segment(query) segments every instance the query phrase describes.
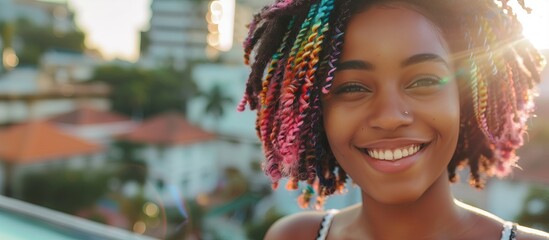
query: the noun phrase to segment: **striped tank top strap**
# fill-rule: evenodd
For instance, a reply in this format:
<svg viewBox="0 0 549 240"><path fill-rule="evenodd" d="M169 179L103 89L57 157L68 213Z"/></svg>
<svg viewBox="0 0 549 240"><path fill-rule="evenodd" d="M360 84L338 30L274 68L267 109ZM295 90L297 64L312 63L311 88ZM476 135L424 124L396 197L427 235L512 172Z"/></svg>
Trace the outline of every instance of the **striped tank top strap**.
<svg viewBox="0 0 549 240"><path fill-rule="evenodd" d="M330 209L332 210L328 210L326 214L323 218L321 224L316 240L325 240L326 238L333 219L335 215L338 211L334 209Z"/></svg>

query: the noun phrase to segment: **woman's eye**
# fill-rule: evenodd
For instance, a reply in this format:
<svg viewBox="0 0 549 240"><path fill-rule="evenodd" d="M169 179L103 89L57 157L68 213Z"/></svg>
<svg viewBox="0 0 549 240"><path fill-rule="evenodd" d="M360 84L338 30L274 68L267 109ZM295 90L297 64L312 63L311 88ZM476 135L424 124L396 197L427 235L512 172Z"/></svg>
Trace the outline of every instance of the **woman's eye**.
<svg viewBox="0 0 549 240"><path fill-rule="evenodd" d="M359 92L365 92L369 91L367 88L362 85L355 83L350 83L341 86L337 88L334 92L336 94L354 93Z"/></svg>
<svg viewBox="0 0 549 240"><path fill-rule="evenodd" d="M441 83L441 79L435 76L429 76L425 77L422 77L412 82L408 87L409 88L427 87L440 85Z"/></svg>

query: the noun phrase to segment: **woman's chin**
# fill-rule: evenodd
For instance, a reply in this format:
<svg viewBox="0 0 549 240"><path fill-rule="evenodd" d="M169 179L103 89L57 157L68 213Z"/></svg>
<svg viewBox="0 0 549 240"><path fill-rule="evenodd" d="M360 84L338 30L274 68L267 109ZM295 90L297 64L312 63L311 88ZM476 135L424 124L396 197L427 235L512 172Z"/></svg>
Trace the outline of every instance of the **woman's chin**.
<svg viewBox="0 0 549 240"><path fill-rule="evenodd" d="M399 205L411 203L416 201L420 198L422 194L414 192L400 192L398 193L381 196L375 199L378 202L388 205Z"/></svg>
<svg viewBox="0 0 549 240"><path fill-rule="evenodd" d="M421 190L416 188L414 189L400 189L396 191L392 191L387 189L385 189L389 191L376 191L375 194L364 193L365 197L379 203L389 205L398 205L411 203L416 201L422 196L425 191L421 191Z"/></svg>

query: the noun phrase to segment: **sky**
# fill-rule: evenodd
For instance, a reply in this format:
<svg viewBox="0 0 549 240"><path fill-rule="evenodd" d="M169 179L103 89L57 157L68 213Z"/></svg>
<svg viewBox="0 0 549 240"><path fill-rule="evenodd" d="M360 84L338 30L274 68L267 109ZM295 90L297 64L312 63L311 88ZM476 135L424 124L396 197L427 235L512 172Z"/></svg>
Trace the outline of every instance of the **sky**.
<svg viewBox="0 0 549 240"><path fill-rule="evenodd" d="M150 4L152 0L66 0L71 8L76 12L76 23L87 35L86 44L90 47L94 47L99 49L107 59L117 58L134 61L138 58L139 38L140 31L147 29L150 16ZM524 34L539 48L549 49L549 31L545 30L549 24L549 0L528 0L527 4L537 10L527 17L519 15L522 19L524 27Z"/></svg>
<svg viewBox="0 0 549 240"><path fill-rule="evenodd" d="M150 6L151 0L67 0L69 7L75 11L76 22L80 29L86 33L86 45L92 48L96 48L108 59L118 58L133 61L137 60L139 53L139 36L141 31L148 29L148 23L150 19Z"/></svg>
<svg viewBox="0 0 549 240"><path fill-rule="evenodd" d="M549 31L547 30L549 25L549 0L531 0L526 2L528 7L535 9L530 15L524 14L520 14L519 17L523 25L523 33L536 47L544 49L549 49Z"/></svg>

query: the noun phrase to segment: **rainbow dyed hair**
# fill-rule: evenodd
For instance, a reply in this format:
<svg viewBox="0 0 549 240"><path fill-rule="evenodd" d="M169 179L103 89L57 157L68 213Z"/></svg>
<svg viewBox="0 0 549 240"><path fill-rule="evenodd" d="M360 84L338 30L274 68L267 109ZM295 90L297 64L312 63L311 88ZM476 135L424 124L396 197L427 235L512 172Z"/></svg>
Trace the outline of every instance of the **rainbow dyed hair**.
<svg viewBox="0 0 549 240"><path fill-rule="evenodd" d="M250 65L250 57L254 57L244 96L238 111L243 111L246 105L257 112L256 129L266 156L263 168L272 181L275 188L283 177L289 177L288 189L298 189L300 181L307 183L299 200L301 206L307 207L316 194L316 206L322 207L326 196L343 191L347 176L331 152L323 129L321 95L329 93L344 42L344 31L349 20L354 14L372 5L400 2L416 7L437 25L450 44L460 90L461 106L461 118L460 133L457 148L448 166L450 181L456 181L456 168L468 165L471 171L470 184L481 189L484 175L507 176L518 159L514 151L524 143L522 137L526 129L526 122L533 110L534 87L540 80L539 73L544 63L543 58L521 34L521 26L507 0L396 0L278 0L273 4L262 9L249 25L249 34L244 43L245 63ZM518 0L522 10L529 11L522 0Z"/></svg>

